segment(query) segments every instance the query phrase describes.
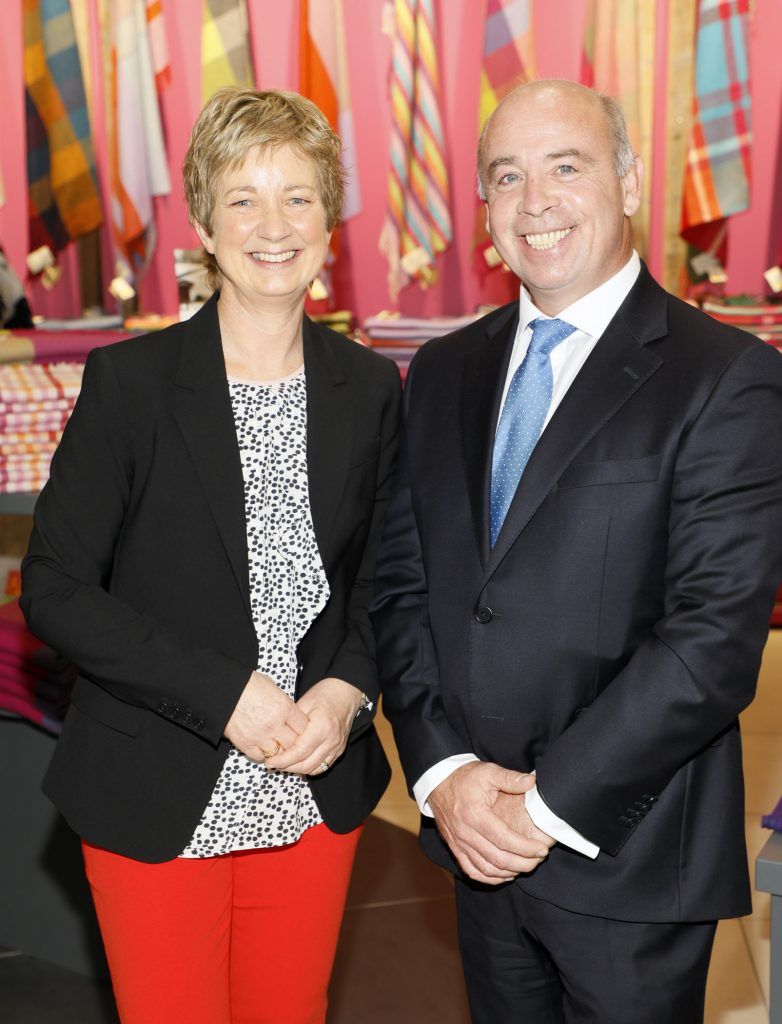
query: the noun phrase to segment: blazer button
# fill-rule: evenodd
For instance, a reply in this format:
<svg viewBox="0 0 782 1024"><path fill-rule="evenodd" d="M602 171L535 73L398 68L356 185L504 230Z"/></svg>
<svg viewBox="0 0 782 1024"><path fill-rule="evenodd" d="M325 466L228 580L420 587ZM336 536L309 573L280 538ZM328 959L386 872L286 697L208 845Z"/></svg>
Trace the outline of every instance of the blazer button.
<svg viewBox="0 0 782 1024"><path fill-rule="evenodd" d="M493 610L487 606L478 606L475 611L475 618L478 623L483 624L488 624L493 618Z"/></svg>

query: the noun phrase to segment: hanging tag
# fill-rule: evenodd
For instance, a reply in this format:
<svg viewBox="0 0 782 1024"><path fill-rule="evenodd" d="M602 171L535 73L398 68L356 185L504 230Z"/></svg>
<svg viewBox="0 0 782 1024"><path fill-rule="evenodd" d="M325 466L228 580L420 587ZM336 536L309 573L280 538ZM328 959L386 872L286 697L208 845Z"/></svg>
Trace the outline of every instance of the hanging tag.
<svg viewBox="0 0 782 1024"><path fill-rule="evenodd" d="M133 298L136 293L132 286L122 277L117 276L112 280L108 288L109 293L116 299L121 302L127 301Z"/></svg>
<svg viewBox="0 0 782 1024"><path fill-rule="evenodd" d="M44 271L48 267L52 267L55 263L55 258L51 249L48 245L44 245L29 253L26 258L26 263L31 274L38 274Z"/></svg>
<svg viewBox="0 0 782 1024"><path fill-rule="evenodd" d="M505 270L507 267L494 245L489 245L484 251L483 255L487 266L491 269L502 266Z"/></svg>
<svg viewBox="0 0 782 1024"><path fill-rule="evenodd" d="M48 290L52 290L59 280L62 272L60 267L56 265L46 266L41 275L41 280L44 287Z"/></svg>
<svg viewBox="0 0 782 1024"><path fill-rule="evenodd" d="M707 272L709 282L713 284L723 284L727 282L728 278L726 270L719 264Z"/></svg>
<svg viewBox="0 0 782 1024"><path fill-rule="evenodd" d="M423 247L419 246L404 255L401 260L401 266L404 272L411 277L421 273L430 263L430 258L427 252Z"/></svg>
<svg viewBox="0 0 782 1024"><path fill-rule="evenodd" d="M763 275L766 281L773 292L778 293L782 292L782 268L778 265L767 269Z"/></svg>
<svg viewBox="0 0 782 1024"><path fill-rule="evenodd" d="M722 265L715 255L710 252L703 252L697 254L690 259L690 264L694 272L699 276L707 275L711 281L712 279L711 275L714 273L719 274L720 272L725 273Z"/></svg>
<svg viewBox="0 0 782 1024"><path fill-rule="evenodd" d="M311 283L309 287L309 296L314 301L320 301L328 298L328 292L323 282L320 277L316 277Z"/></svg>

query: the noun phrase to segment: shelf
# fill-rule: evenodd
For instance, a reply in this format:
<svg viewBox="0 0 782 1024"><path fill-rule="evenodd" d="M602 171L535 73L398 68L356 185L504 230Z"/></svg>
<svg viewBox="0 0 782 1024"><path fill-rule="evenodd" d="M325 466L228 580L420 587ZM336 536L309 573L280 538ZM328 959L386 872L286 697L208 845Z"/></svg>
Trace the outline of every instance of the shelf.
<svg viewBox="0 0 782 1024"><path fill-rule="evenodd" d="M8 493L0 494L0 515L32 515L33 511L38 495L37 493L20 493Z"/></svg>

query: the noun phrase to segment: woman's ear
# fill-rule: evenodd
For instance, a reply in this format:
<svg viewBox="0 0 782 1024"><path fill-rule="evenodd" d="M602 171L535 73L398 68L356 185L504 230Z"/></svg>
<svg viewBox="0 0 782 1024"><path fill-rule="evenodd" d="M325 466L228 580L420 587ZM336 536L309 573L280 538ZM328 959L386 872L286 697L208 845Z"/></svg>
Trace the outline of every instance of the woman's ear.
<svg viewBox="0 0 782 1024"><path fill-rule="evenodd" d="M200 241L207 253L214 255L214 246L211 235L206 230L203 226L196 222L193 222L193 226Z"/></svg>

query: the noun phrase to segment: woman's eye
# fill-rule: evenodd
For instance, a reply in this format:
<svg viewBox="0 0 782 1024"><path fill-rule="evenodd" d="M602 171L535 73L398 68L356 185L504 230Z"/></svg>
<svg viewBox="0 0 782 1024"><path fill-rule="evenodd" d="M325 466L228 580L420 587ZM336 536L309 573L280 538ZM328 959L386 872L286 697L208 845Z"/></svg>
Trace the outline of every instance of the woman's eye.
<svg viewBox="0 0 782 1024"><path fill-rule="evenodd" d="M296 206L303 206L308 204L308 200L302 197L291 197L290 203Z"/></svg>
<svg viewBox="0 0 782 1024"><path fill-rule="evenodd" d="M248 199L240 199L231 204L235 207L248 207L251 205L251 201Z"/></svg>

